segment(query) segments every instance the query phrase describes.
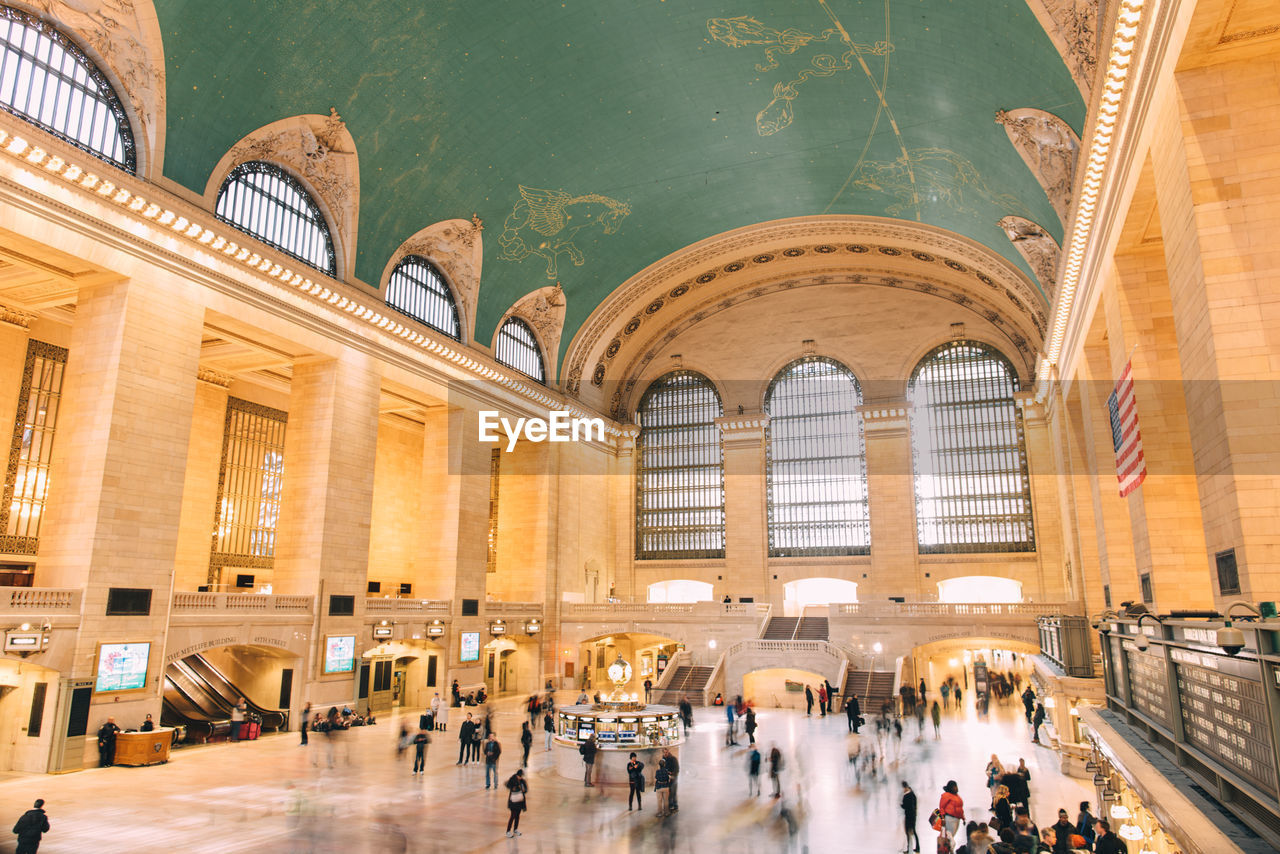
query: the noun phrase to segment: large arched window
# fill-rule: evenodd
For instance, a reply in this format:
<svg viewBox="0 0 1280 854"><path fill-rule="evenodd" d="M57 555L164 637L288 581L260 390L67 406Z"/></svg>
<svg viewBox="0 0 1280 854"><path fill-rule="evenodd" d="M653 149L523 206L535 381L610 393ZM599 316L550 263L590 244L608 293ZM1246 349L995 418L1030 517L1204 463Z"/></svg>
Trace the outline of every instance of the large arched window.
<svg viewBox="0 0 1280 854"><path fill-rule="evenodd" d="M526 322L519 318L511 316L503 324L495 341L495 358L501 363L520 372L541 383L546 383L546 370L540 349L533 331Z"/></svg>
<svg viewBox="0 0 1280 854"><path fill-rule="evenodd" d="M1013 398L1019 383L1011 363L995 350L978 342L959 341L940 346L920 361L909 383L919 546L921 553L1034 551L1034 536L1029 480L1021 416Z"/></svg>
<svg viewBox="0 0 1280 854"><path fill-rule="evenodd" d="M450 289L437 269L424 257L409 255L401 259L389 278L387 286L386 299L387 304L404 314L429 326L456 340L460 340L461 334L458 310Z"/></svg>
<svg viewBox="0 0 1280 854"><path fill-rule="evenodd" d="M723 414L721 399L709 379L697 373L683 370L669 373L652 382L642 398L635 417L640 429L637 446L638 461L637 484L636 553L637 559L723 558L725 543L724 474L720 430L715 420Z"/></svg>
<svg viewBox="0 0 1280 854"><path fill-rule="evenodd" d="M332 276L336 275L336 258L330 230L320 209L299 181L277 165L263 161L247 161L231 170L219 191L215 212L219 218L292 257Z"/></svg>
<svg viewBox="0 0 1280 854"><path fill-rule="evenodd" d="M0 5L0 107L72 144L132 173L136 171L136 151L133 136L122 104L105 76L74 43L50 24L21 11Z"/></svg>
<svg viewBox="0 0 1280 854"><path fill-rule="evenodd" d="M810 357L790 363L774 378L765 395L765 410L769 417L767 466L769 555L779 556L868 554L870 539L864 443L861 417L857 410L862 398L857 379L846 367L828 358Z"/></svg>

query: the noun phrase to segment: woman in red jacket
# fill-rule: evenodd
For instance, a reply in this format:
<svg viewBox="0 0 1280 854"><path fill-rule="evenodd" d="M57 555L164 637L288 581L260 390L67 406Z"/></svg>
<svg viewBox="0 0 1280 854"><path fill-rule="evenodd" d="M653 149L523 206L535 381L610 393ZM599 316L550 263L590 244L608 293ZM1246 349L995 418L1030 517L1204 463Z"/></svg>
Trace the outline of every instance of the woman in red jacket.
<svg viewBox="0 0 1280 854"><path fill-rule="evenodd" d="M940 800L939 809L943 817L944 829L948 836L954 840L958 829L964 822L964 804L958 793L958 787L956 782L953 780L946 783Z"/></svg>

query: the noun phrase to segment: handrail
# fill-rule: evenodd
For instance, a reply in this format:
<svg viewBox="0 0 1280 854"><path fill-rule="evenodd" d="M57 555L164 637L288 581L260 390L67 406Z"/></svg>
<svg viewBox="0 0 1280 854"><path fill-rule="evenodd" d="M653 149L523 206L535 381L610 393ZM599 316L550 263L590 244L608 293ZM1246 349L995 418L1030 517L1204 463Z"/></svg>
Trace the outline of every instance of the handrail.
<svg viewBox="0 0 1280 854"><path fill-rule="evenodd" d="M314 609L315 597L310 595L205 592L177 591L173 593L172 610L174 614L208 613L241 613L310 615Z"/></svg>
<svg viewBox="0 0 1280 854"><path fill-rule="evenodd" d="M653 689L655 694L669 689L671 683L682 661L688 660L687 666L692 666L692 655L687 649L676 650L675 655L669 657L666 667L663 671Z"/></svg>
<svg viewBox="0 0 1280 854"><path fill-rule="evenodd" d="M15 612L78 613L80 608L81 590L72 588L0 587L0 611Z"/></svg>
<svg viewBox="0 0 1280 854"><path fill-rule="evenodd" d="M1079 603L950 603L928 602L870 602L866 603L834 603L829 606L831 618L850 617L963 617L1034 616L1077 613L1081 609Z"/></svg>
<svg viewBox="0 0 1280 854"><path fill-rule="evenodd" d="M450 612L451 606L451 600L436 600L413 598L367 597L365 609L366 613L414 613L443 615L447 616Z"/></svg>
<svg viewBox="0 0 1280 854"><path fill-rule="evenodd" d="M709 676L704 684L702 692L702 705L705 706L711 705L711 699L710 695L717 679L722 677L725 664L729 651L727 650L720 655Z"/></svg>
<svg viewBox="0 0 1280 854"><path fill-rule="evenodd" d="M772 606L770 603L757 603L756 610L757 615L760 619L757 625L755 633L757 637L763 635L771 618Z"/></svg>

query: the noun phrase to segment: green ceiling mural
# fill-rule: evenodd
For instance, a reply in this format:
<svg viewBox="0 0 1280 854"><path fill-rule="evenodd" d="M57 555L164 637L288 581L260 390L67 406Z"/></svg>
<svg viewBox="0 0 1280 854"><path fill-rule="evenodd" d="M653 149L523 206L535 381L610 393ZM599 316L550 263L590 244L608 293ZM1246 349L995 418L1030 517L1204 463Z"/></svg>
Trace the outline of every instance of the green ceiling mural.
<svg viewBox="0 0 1280 854"><path fill-rule="evenodd" d="M1035 107L1056 113L1080 131L1085 108L1066 69L1025 2L938 0L736 0L566 0L560 3L328 2L157 0L168 65L167 176L199 192L219 158L246 133L285 116L339 110L357 144L362 176L357 276L375 284L391 252L412 233L435 221L478 213L487 225L476 338L487 343L501 314L523 294L559 279L568 297L563 348L598 303L629 276L661 257L705 237L764 220L823 213L860 213L917 220L970 236L1027 269L996 223L1006 213L1029 217L1061 239L1061 226L1043 192L993 118L998 108Z"/></svg>

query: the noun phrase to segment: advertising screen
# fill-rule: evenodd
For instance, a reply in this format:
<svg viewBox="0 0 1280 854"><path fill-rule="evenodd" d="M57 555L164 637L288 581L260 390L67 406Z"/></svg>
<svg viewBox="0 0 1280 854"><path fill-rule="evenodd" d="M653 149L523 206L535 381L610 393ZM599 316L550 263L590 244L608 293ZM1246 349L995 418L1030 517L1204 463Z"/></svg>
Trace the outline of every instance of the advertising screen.
<svg viewBox="0 0 1280 854"><path fill-rule="evenodd" d="M460 662L471 662L479 660L480 640L480 632L461 632L461 641Z"/></svg>
<svg viewBox="0 0 1280 854"><path fill-rule="evenodd" d="M144 688L146 684L150 647L151 643L102 643L99 648L94 691L99 692L124 691Z"/></svg>
<svg viewBox="0 0 1280 854"><path fill-rule="evenodd" d="M324 664L324 674L351 672L355 670L355 636L328 636L326 642Z"/></svg>

